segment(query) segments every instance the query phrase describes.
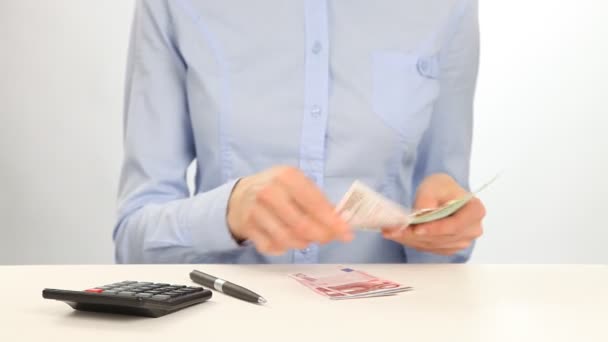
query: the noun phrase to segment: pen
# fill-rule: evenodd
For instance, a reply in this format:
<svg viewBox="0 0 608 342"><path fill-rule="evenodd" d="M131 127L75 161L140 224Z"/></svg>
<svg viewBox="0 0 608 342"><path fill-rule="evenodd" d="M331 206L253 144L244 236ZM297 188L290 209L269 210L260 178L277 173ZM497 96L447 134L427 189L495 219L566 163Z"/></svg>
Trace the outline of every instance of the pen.
<svg viewBox="0 0 608 342"><path fill-rule="evenodd" d="M193 270L190 274L190 278L195 282L206 287L213 288L227 295L250 302L255 303L263 304L267 302L267 300L261 296L245 288L230 282L196 270Z"/></svg>

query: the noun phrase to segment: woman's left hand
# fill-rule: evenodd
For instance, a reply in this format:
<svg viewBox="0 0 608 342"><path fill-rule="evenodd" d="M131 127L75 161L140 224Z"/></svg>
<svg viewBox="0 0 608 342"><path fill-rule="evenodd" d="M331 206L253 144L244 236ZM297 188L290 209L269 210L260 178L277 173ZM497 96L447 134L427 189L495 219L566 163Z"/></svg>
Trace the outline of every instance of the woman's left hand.
<svg viewBox="0 0 608 342"><path fill-rule="evenodd" d="M483 234L482 221L486 213L484 205L478 198L474 198L456 213L446 218L432 222L410 226L405 229L397 227L389 227L383 228L383 236L386 238L421 251L444 255L452 255L469 247L473 242ZM417 192L414 206L415 210L427 208L433 208L441 206L451 200L458 199L468 193L451 177L445 174L435 174L426 178L419 187Z"/></svg>

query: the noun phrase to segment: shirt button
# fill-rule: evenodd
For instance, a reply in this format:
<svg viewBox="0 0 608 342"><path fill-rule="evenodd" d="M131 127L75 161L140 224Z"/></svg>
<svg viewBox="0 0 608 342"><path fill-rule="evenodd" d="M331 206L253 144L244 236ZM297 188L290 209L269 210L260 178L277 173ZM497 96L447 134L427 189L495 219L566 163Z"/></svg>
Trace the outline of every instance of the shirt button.
<svg viewBox="0 0 608 342"><path fill-rule="evenodd" d="M320 106L316 105L313 105L311 109L311 115L316 118L320 116L322 111Z"/></svg>
<svg viewBox="0 0 608 342"><path fill-rule="evenodd" d="M427 61L425 60L420 60L418 64L419 72L424 75L426 75L429 71L429 65Z"/></svg>
<svg viewBox="0 0 608 342"><path fill-rule="evenodd" d="M312 52L315 54L319 54L320 53L322 49L322 45L319 41L315 41L313 44L312 48Z"/></svg>

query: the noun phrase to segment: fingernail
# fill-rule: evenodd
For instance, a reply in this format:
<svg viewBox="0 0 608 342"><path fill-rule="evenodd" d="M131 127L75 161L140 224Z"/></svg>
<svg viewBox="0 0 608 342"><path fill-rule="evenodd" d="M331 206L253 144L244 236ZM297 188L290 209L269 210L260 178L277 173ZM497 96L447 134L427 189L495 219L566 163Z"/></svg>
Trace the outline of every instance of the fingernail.
<svg viewBox="0 0 608 342"><path fill-rule="evenodd" d="M419 228L414 230L415 235L421 236L427 234L426 229L422 228Z"/></svg>

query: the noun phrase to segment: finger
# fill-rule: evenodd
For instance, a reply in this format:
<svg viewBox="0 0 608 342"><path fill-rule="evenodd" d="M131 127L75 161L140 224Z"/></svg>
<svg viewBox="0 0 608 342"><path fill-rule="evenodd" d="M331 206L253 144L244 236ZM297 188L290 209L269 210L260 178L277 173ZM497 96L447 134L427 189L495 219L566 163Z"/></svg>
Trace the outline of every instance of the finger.
<svg viewBox="0 0 608 342"><path fill-rule="evenodd" d="M460 210L451 216L443 220L446 225L457 227L464 227L471 226L482 221L486 214L485 208L482 203L478 198L473 198Z"/></svg>
<svg viewBox="0 0 608 342"><path fill-rule="evenodd" d="M416 191L415 208L420 209L436 207L452 199L457 198L465 194L466 192L452 177L447 174L438 173L425 178Z"/></svg>
<svg viewBox="0 0 608 342"><path fill-rule="evenodd" d="M427 247L438 251L453 250L462 250L467 248L472 244L473 240L468 239L466 240L455 241L441 245L427 245L424 247Z"/></svg>
<svg viewBox="0 0 608 342"><path fill-rule="evenodd" d="M438 237L434 240L420 240L419 242L426 245L431 248L441 249L448 250L463 250L469 246L477 239L483 234L483 226L480 224L475 225L475 226L467 228L461 235L455 236L450 236Z"/></svg>
<svg viewBox="0 0 608 342"><path fill-rule="evenodd" d="M482 234L482 228L480 224L477 227L470 229L467 236L443 237L435 237L435 239L422 238L416 235L413 230L409 228L404 230L386 229L382 231L383 236L386 238L415 249L419 251L424 252L447 256L452 255L469 247L475 239Z"/></svg>
<svg viewBox="0 0 608 342"><path fill-rule="evenodd" d="M407 227L409 228L403 229L383 229L382 234L384 238L398 242L398 243L410 246L419 245L427 245L428 243L419 239L414 233L411 228Z"/></svg>
<svg viewBox="0 0 608 342"><path fill-rule="evenodd" d="M414 249L421 252L432 253L443 253L446 249L442 248L434 243L432 243L418 239L416 236L410 233L406 233L402 238L394 238L390 236L385 236L385 238L389 239L406 246Z"/></svg>
<svg viewBox="0 0 608 342"><path fill-rule="evenodd" d="M383 237L391 239L398 239L402 238L402 236L408 228L406 227L384 227L380 229L383 236Z"/></svg>
<svg viewBox="0 0 608 342"><path fill-rule="evenodd" d="M281 178L280 181L289 194L291 199L310 217L315 220L320 224L328 228L330 232L338 235L347 233L348 229L346 224L335 211L333 207L313 182L312 182L302 174L298 172L292 172Z"/></svg>
<svg viewBox="0 0 608 342"><path fill-rule="evenodd" d="M383 228L382 232L384 236L396 239L406 239L424 241L434 241L439 237L433 236L427 236L426 231L424 230L420 230L420 227L426 227L429 223L421 225L411 225L406 227L394 228Z"/></svg>
<svg viewBox="0 0 608 342"><path fill-rule="evenodd" d="M419 210L429 208L437 208L440 204L439 199L434 192L428 191L422 191L417 193L414 206L414 210Z"/></svg>
<svg viewBox="0 0 608 342"><path fill-rule="evenodd" d="M276 256L282 255L286 253L289 248L283 244L275 240L272 236L268 234L264 228L255 225L256 233L261 235L260 241L261 248L255 247L264 254Z"/></svg>
<svg viewBox="0 0 608 342"><path fill-rule="evenodd" d="M258 196L263 205L267 206L289 229L295 238L305 241L307 244L314 241L326 241L331 240L333 236L323 227L319 225L306 216L290 197L286 190L281 184L269 186L259 191Z"/></svg>
<svg viewBox="0 0 608 342"><path fill-rule="evenodd" d="M275 246L273 244L270 236L257 226L253 225L248 233L249 238L253 243L258 251L263 254L271 254L275 255L279 254L277 250L279 249Z"/></svg>
<svg viewBox="0 0 608 342"><path fill-rule="evenodd" d="M338 215L331 204L313 182L311 181L297 169L287 168L279 175L278 180L284 187L290 197L302 210L305 214L316 221L325 228L332 237L341 237L347 239L352 235L348 226L344 220Z"/></svg>
<svg viewBox="0 0 608 342"><path fill-rule="evenodd" d="M481 233L482 228L480 227L471 230L473 233L467 236L457 237L436 237L433 239L423 239L416 235L409 229L396 234L391 230L383 231L383 235L386 239L392 240L404 245L429 252L440 252L444 250L461 250L469 246Z"/></svg>
<svg viewBox="0 0 608 342"><path fill-rule="evenodd" d="M475 240L482 236L483 234L483 225L480 223L478 223L466 229L465 229L461 235L454 237L456 238L452 241L470 241Z"/></svg>
<svg viewBox="0 0 608 342"><path fill-rule="evenodd" d="M442 219L442 220L421 224L417 225L413 225L411 228L412 233L418 237L423 240L430 240L439 238L444 237L452 237L457 235L458 231L457 227L443 221L447 219Z"/></svg>
<svg viewBox="0 0 608 342"><path fill-rule="evenodd" d="M305 236L307 240L324 244L329 242L336 238L335 234L330 231L327 227L322 225L315 220L305 216L305 219L302 220L301 224L296 227L292 228L299 236ZM346 238L341 238L344 240Z"/></svg>
<svg viewBox="0 0 608 342"><path fill-rule="evenodd" d="M416 234L420 236L460 236L469 227L477 226L481 221L485 215L485 208L479 199L473 198L470 202L452 216L436 221L418 225L413 228Z"/></svg>
<svg viewBox="0 0 608 342"><path fill-rule="evenodd" d="M471 246L471 243L464 243L462 244L451 247L446 248L434 249L434 250L430 252L432 253L445 256L452 256L456 254L465 250Z"/></svg>
<svg viewBox="0 0 608 342"><path fill-rule="evenodd" d="M309 243L295 236L281 219L275 216L271 210L262 204L260 204L254 208L252 214L255 225L265 232L269 237L273 245L279 248L285 249L292 248L305 248Z"/></svg>
<svg viewBox="0 0 608 342"><path fill-rule="evenodd" d="M259 201L270 208L283 222L292 227L301 225L301 223L305 218L305 216L294 203L284 188L279 184L271 184L258 192L257 194Z"/></svg>

